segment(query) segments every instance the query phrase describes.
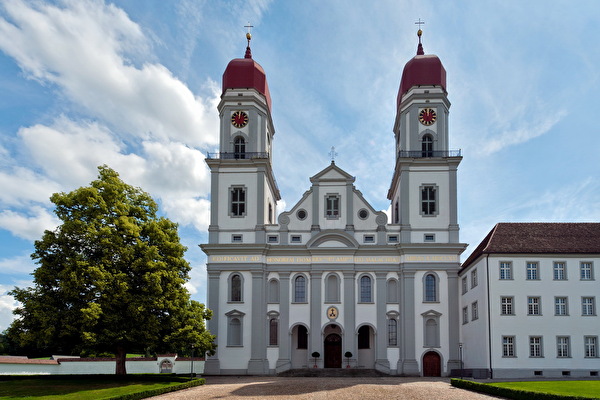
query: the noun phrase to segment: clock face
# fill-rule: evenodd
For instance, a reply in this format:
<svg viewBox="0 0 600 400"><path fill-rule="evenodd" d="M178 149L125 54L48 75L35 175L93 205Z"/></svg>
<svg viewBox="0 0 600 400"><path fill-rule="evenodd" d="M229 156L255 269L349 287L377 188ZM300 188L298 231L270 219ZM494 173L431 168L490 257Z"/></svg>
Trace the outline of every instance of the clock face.
<svg viewBox="0 0 600 400"><path fill-rule="evenodd" d="M433 124L436 120L436 113L433 109L429 108L424 108L426 109L422 109L419 113L419 119L420 123L426 126L429 126Z"/></svg>
<svg viewBox="0 0 600 400"><path fill-rule="evenodd" d="M336 307L332 306L327 309L327 317L330 319L336 319L338 316L338 311Z"/></svg>
<svg viewBox="0 0 600 400"><path fill-rule="evenodd" d="M249 119L247 114L245 112L241 111L237 111L232 114L231 121L232 125L237 128L241 128L245 127L248 123Z"/></svg>

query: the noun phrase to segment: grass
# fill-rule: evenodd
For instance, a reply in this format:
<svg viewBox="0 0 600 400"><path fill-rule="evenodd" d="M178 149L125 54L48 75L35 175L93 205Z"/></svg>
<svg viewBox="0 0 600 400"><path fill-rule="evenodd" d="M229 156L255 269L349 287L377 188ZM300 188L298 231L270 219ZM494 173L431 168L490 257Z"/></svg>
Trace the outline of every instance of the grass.
<svg viewBox="0 0 600 400"><path fill-rule="evenodd" d="M146 375L142 378L137 378L133 375L123 379L117 379L113 376L75 377L31 377L20 379L12 379L0 381L0 399L34 399L38 400L55 399L80 399L84 400L107 399L119 396L142 392L180 386L188 380L175 377L168 379L161 377L154 379Z"/></svg>
<svg viewBox="0 0 600 400"><path fill-rule="evenodd" d="M555 394L569 396L576 396L592 398L600 398L600 381L596 380L589 380L584 381L535 381L513 382L507 382L489 383L488 385L513 389L531 391L543 393Z"/></svg>

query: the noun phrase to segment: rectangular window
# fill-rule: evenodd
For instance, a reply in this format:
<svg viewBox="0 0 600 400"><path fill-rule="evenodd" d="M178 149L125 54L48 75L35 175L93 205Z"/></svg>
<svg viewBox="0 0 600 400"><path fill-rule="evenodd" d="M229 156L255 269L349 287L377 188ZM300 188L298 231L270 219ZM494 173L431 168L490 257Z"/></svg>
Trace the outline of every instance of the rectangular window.
<svg viewBox="0 0 600 400"><path fill-rule="evenodd" d="M527 273L526 278L528 280L538 280L539 278L539 266L537 262L528 262L527 265L526 269Z"/></svg>
<svg viewBox="0 0 600 400"><path fill-rule="evenodd" d="M243 242L243 237L244 236L240 235L235 234L237 235L232 235L232 242L235 243L239 243Z"/></svg>
<svg viewBox="0 0 600 400"><path fill-rule="evenodd" d="M462 278L462 294L464 294L468 291L467 287L468 287L467 281L467 277L463 277L465 278Z"/></svg>
<svg viewBox="0 0 600 400"><path fill-rule="evenodd" d="M374 236L372 235L366 235L363 237L364 243L374 243L375 239L374 241Z"/></svg>
<svg viewBox="0 0 600 400"><path fill-rule="evenodd" d="M591 262L581 262L580 267L580 279L583 280L593 280L593 267Z"/></svg>
<svg viewBox="0 0 600 400"><path fill-rule="evenodd" d="M513 336L502 336L502 356L505 357L515 357L515 337Z"/></svg>
<svg viewBox="0 0 600 400"><path fill-rule="evenodd" d="M477 269L475 269L471 271L471 288L477 287L478 283Z"/></svg>
<svg viewBox="0 0 600 400"><path fill-rule="evenodd" d="M472 320L477 320L478 318L478 302L476 301L474 302L473 302L471 306L472 312Z"/></svg>
<svg viewBox="0 0 600 400"><path fill-rule="evenodd" d="M527 304L528 302L528 315L541 315L540 297L528 297Z"/></svg>
<svg viewBox="0 0 600 400"><path fill-rule="evenodd" d="M555 315L560 316L564 316L568 315L568 308L567 297L555 297Z"/></svg>
<svg viewBox="0 0 600 400"><path fill-rule="evenodd" d="M595 314L595 298L593 297L582 297L582 315L585 316L594 316Z"/></svg>
<svg viewBox="0 0 600 400"><path fill-rule="evenodd" d="M391 243L397 243L398 241L398 236L394 235L392 236L388 236L388 242Z"/></svg>
<svg viewBox="0 0 600 400"><path fill-rule="evenodd" d="M230 193L230 215L234 217L241 217L245 216L246 210L246 192L244 188L240 187L232 187Z"/></svg>
<svg viewBox="0 0 600 400"><path fill-rule="evenodd" d="M586 358L594 358L598 357L597 344L597 340L598 342L597 336L585 336L584 339L584 345L585 353L584 353Z"/></svg>
<svg viewBox="0 0 600 400"><path fill-rule="evenodd" d="M435 242L435 234L424 234L424 242Z"/></svg>
<svg viewBox="0 0 600 400"><path fill-rule="evenodd" d="M433 186L423 186L421 189L421 214L425 216L431 216L436 215L436 188Z"/></svg>
<svg viewBox="0 0 600 400"><path fill-rule="evenodd" d="M338 195L327 195L325 199L325 210L326 218L331 219L335 219L339 218L340 214L340 199Z"/></svg>
<svg viewBox="0 0 600 400"><path fill-rule="evenodd" d="M269 235L271 236L268 236L268 242L271 243L278 243L278 236L273 235Z"/></svg>
<svg viewBox="0 0 600 400"><path fill-rule="evenodd" d="M501 297L501 315L513 315L513 297Z"/></svg>
<svg viewBox="0 0 600 400"><path fill-rule="evenodd" d="M553 276L554 280L565 280L567 279L566 274L566 266L564 262L554 262L553 269Z"/></svg>
<svg viewBox="0 0 600 400"><path fill-rule="evenodd" d="M510 262L500 262L500 279L503 280L512 280L512 263Z"/></svg>
<svg viewBox="0 0 600 400"><path fill-rule="evenodd" d="M529 341L530 357L541 357L543 356L542 349L542 337L538 336L530 336Z"/></svg>
<svg viewBox="0 0 600 400"><path fill-rule="evenodd" d="M463 307L462 312L462 319L463 319L462 323L464 324L468 323L468 307Z"/></svg>
<svg viewBox="0 0 600 400"><path fill-rule="evenodd" d="M566 336L557 336L557 357L560 358L565 358L570 357L570 338Z"/></svg>
<svg viewBox="0 0 600 400"><path fill-rule="evenodd" d="M301 236L297 235L292 235L291 238L291 242L294 243L300 243L301 241Z"/></svg>

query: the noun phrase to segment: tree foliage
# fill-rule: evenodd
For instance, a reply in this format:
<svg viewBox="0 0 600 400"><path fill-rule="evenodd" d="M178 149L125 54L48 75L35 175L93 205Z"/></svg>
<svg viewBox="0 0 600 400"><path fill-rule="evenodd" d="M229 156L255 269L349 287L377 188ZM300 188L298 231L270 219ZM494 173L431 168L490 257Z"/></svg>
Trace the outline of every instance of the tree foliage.
<svg viewBox="0 0 600 400"><path fill-rule="evenodd" d="M147 193L123 182L114 170L102 165L99 169L99 177L87 187L82 187L69 193L55 193L50 200L56 205L55 213L62 222L54 231L45 231L41 240L36 241L32 257L39 265L34 272L34 286L29 288L15 288L11 293L22 305L14 311L17 318L8 330L9 336L21 345L58 353L89 353L114 352L117 358L117 374L125 374L125 352L161 352L193 346L200 351L212 352L214 337L205 329L204 320L211 318L211 312L204 305L192 300L183 285L189 278L190 266L183 257L186 249L180 242L176 224L165 218L157 216L157 205Z"/></svg>

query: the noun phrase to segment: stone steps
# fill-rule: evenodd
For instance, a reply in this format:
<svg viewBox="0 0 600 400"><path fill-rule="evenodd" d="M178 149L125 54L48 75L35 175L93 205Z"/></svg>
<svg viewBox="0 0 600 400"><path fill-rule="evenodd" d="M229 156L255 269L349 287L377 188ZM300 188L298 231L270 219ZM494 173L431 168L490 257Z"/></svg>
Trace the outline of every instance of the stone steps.
<svg viewBox="0 0 600 400"><path fill-rule="evenodd" d="M374 369L352 368L305 368L303 369L293 369L281 372L282 373L276 374L281 377L378 377L389 376L389 375Z"/></svg>

